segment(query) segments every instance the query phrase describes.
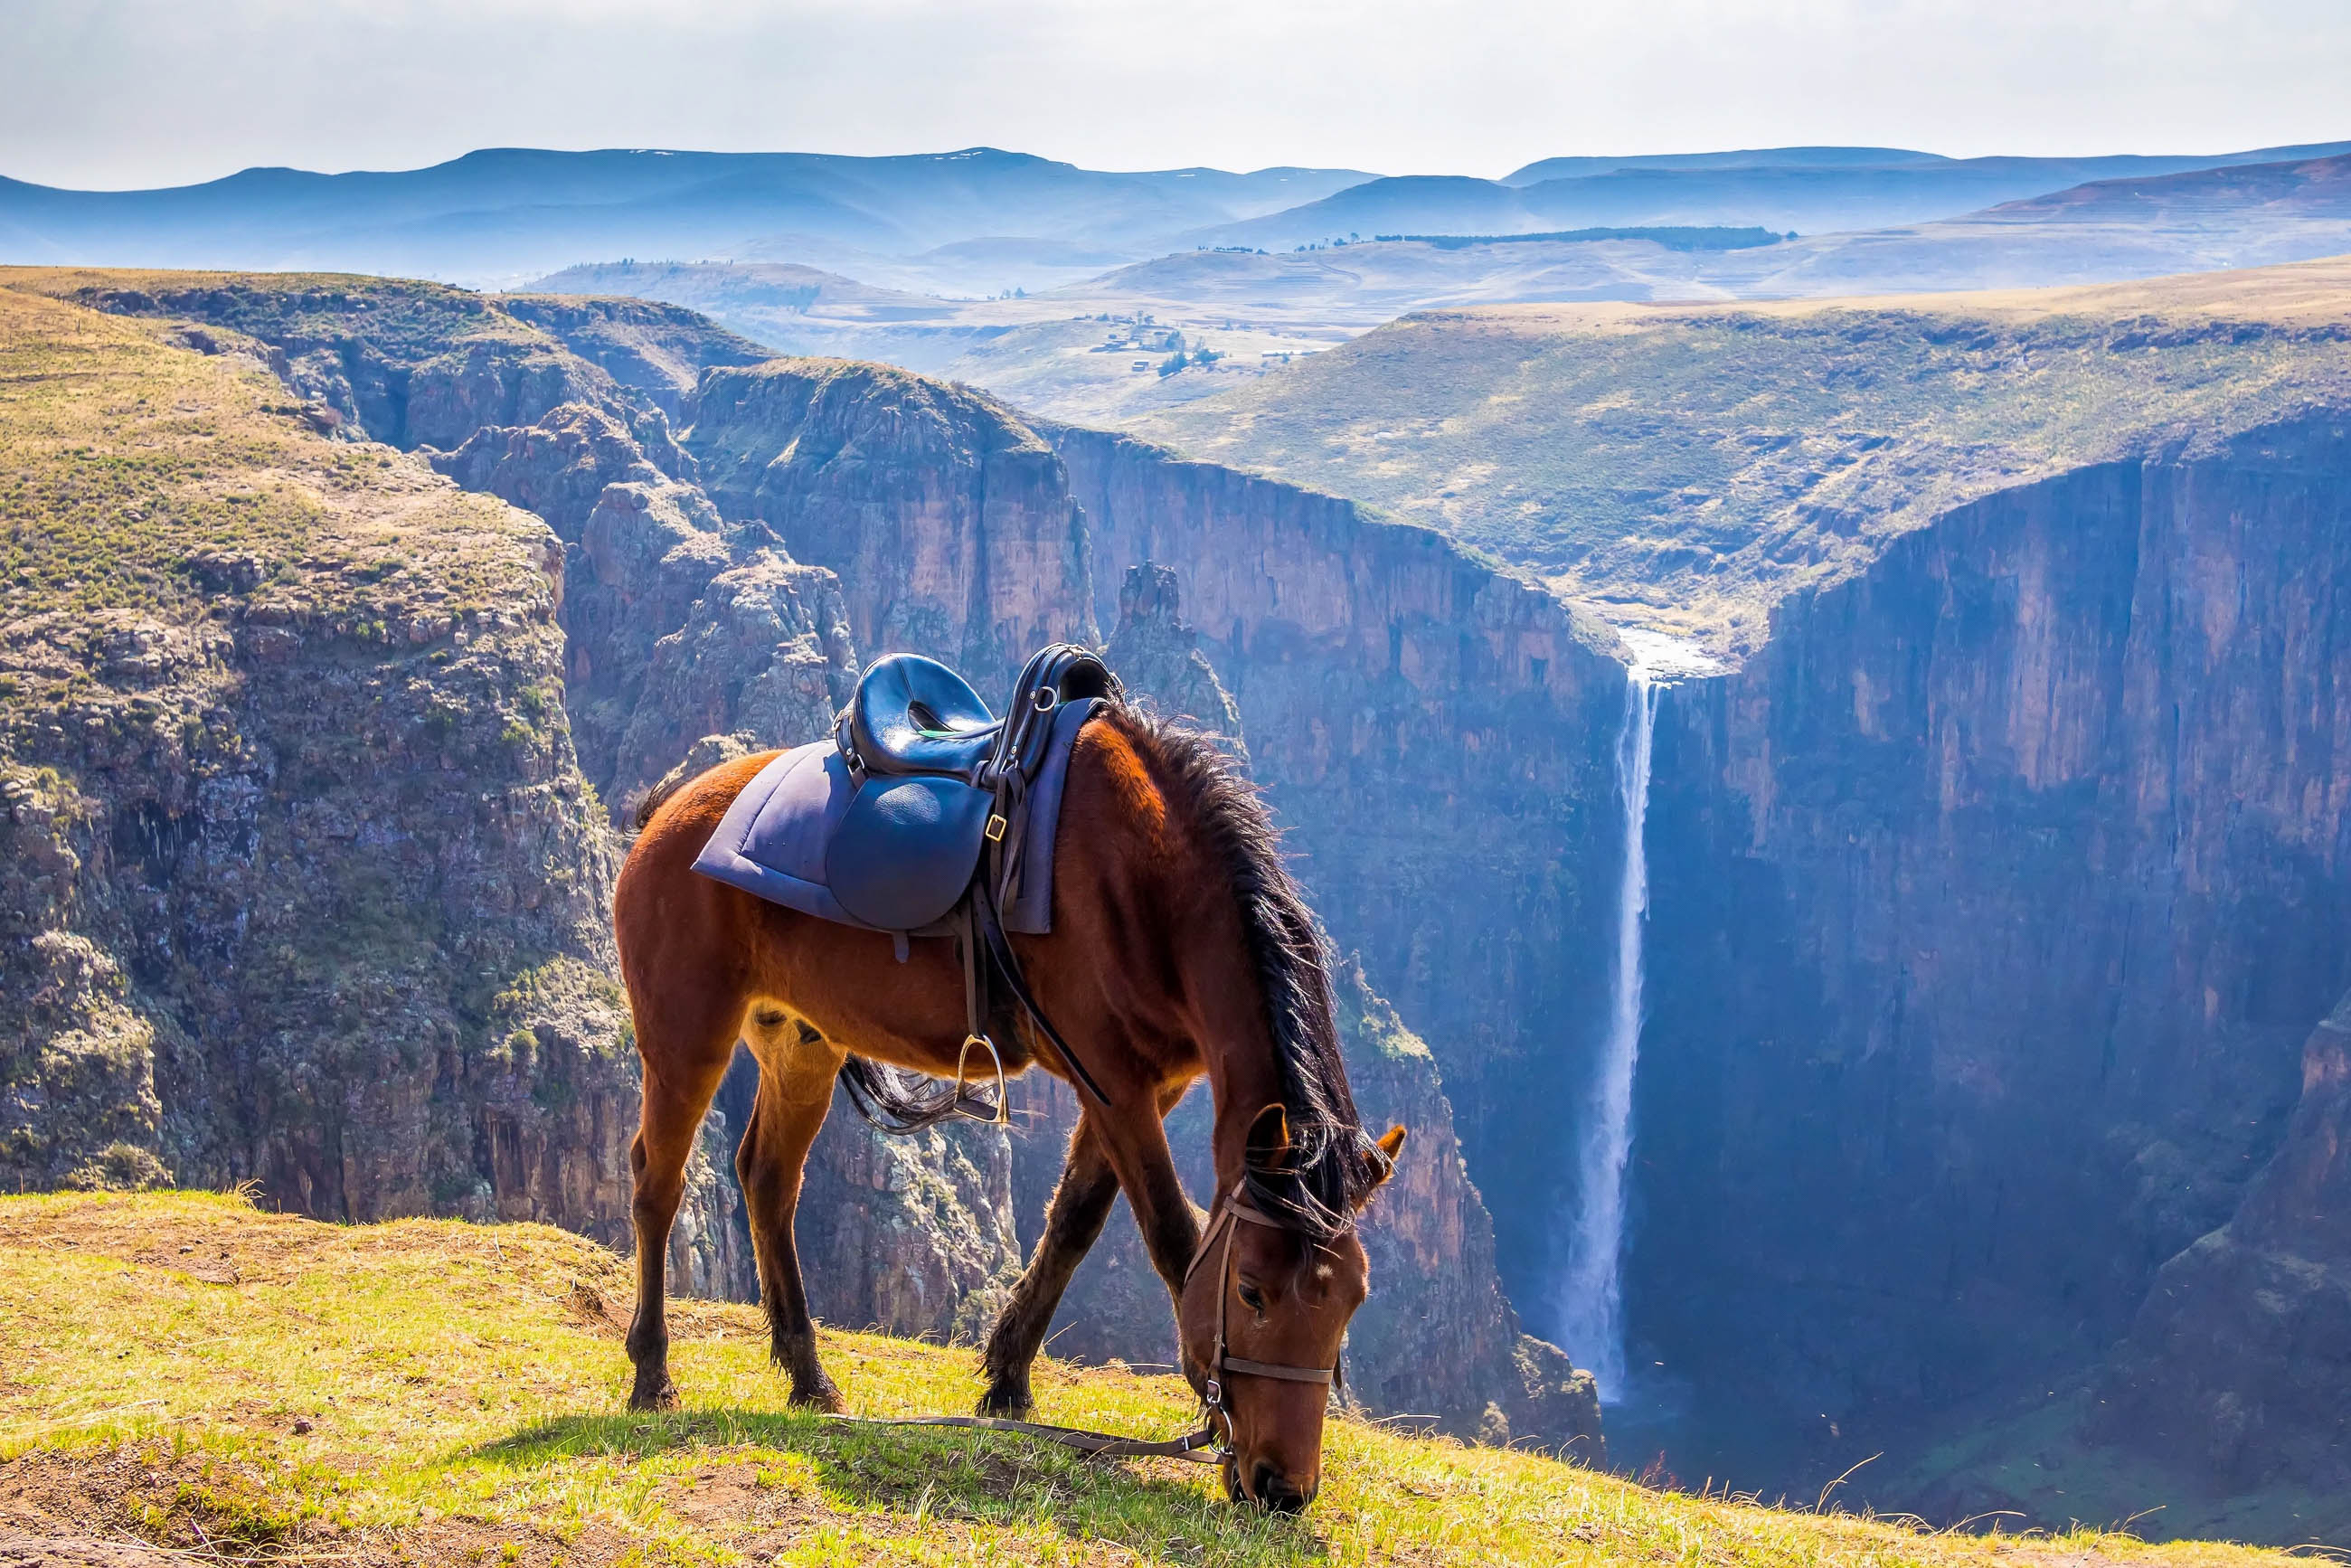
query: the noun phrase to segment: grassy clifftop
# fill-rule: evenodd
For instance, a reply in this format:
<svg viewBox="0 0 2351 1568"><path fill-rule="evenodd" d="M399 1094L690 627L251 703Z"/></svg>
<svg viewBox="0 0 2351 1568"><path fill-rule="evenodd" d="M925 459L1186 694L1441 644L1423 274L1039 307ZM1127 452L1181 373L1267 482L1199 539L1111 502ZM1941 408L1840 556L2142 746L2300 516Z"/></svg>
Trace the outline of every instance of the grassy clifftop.
<svg viewBox="0 0 2351 1568"><path fill-rule="evenodd" d="M1419 313L1233 392L1145 416L1134 428L1190 453L1386 507L1542 575L1566 594L1600 602L1612 619L1685 633L1736 653L1760 643L1770 606L1789 592L1858 572L1894 538L1990 492L2090 464L2212 444L2278 420L2351 408L2351 260L2085 288L1722 306L1529 305Z"/></svg>
<svg viewBox="0 0 2351 1568"><path fill-rule="evenodd" d="M1163 1460L1102 1465L995 1435L850 1428L788 1411L753 1308L687 1302L674 1308L675 1364L687 1405L673 1416L632 1416L622 1408L627 1270L615 1255L550 1228L417 1220L342 1228L256 1211L234 1197L162 1194L0 1199L0 1535L161 1545L200 1561L652 1563L1556 1563L1633 1560L1708 1568L2141 1563L2227 1568L2283 1562L2281 1554L2213 1544L2151 1547L2113 1533L1987 1540L1645 1488L1539 1457L1412 1438L1350 1420L1334 1423L1324 1496L1301 1521L1258 1517L1217 1500L1207 1471ZM872 1415L966 1408L977 1391L971 1352L830 1332L825 1353L856 1410ZM1156 1435L1180 1429L1189 1400L1174 1379L1046 1365L1039 1380L1046 1418Z"/></svg>

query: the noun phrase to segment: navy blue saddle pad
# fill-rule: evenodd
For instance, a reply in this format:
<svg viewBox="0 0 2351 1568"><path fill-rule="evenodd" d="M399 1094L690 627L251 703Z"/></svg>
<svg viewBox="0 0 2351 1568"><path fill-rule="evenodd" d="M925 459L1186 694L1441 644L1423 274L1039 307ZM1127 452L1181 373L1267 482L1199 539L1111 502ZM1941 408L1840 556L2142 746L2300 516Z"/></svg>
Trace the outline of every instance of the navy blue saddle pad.
<svg viewBox="0 0 2351 1568"><path fill-rule="evenodd" d="M853 778L835 742L828 737L782 753L768 763L739 794L695 862L695 871L802 913L863 929L905 932L930 926L948 915L968 884L978 862L990 796L954 778L935 775ZM1006 930L1027 935L1050 932L1054 843L1070 754L1081 727L1103 704L1091 698L1066 704L1055 714L1047 753L1027 797L1028 821L1020 860L1001 907Z"/></svg>

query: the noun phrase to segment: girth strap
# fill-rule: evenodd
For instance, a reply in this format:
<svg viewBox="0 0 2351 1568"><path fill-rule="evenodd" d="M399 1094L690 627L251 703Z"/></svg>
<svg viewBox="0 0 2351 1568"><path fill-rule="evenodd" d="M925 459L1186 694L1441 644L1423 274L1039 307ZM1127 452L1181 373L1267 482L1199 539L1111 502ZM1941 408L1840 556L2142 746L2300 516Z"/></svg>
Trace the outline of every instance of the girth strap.
<svg viewBox="0 0 2351 1568"><path fill-rule="evenodd" d="M982 860L965 895L965 920L985 946L985 958L974 965L975 952L967 946L965 980L970 1036L985 1042L986 988L992 973L999 977L1077 1082L1099 1104L1108 1108L1111 1100L1067 1040L1056 1029L1035 997L1004 929L1000 903L1010 892L1027 850L1027 795L1035 770L1040 764L1071 670L1088 664L1099 670L1104 693L1113 699L1122 692L1115 678L1092 652L1069 644L1053 644L1033 655L1018 680L994 747L977 781L994 796Z"/></svg>

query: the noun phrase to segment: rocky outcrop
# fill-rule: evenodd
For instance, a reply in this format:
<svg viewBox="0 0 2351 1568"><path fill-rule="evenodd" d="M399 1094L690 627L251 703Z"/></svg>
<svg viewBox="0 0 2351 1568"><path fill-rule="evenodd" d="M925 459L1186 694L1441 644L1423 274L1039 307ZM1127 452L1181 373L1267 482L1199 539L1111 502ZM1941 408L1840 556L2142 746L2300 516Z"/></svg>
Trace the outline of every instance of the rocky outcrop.
<svg viewBox="0 0 2351 1568"><path fill-rule="evenodd" d="M1102 653L1128 693L1195 727L1224 737L1245 764L1248 756L1244 729L1237 704L1201 650L1197 630L1181 621L1179 575L1172 569L1146 561L1128 567L1119 591L1117 628Z"/></svg>
<svg viewBox="0 0 2351 1568"><path fill-rule="evenodd" d="M546 517L568 547L561 621L566 635L566 695L586 771L607 798L615 800L659 778L701 737L743 730L784 740L820 734L857 668L837 584L831 572L789 562L764 526L730 527L698 486L669 479L611 415L584 404L565 405L531 426L485 428L433 464L467 487L492 493Z"/></svg>
<svg viewBox="0 0 2351 1568"><path fill-rule="evenodd" d="M619 742L613 777L619 789L631 789L653 781L701 735L741 731L760 737L764 747L791 746L827 734L833 713L847 700L857 667L845 626L840 585L831 573L764 553L708 580L682 627L657 642L641 676L629 726Z"/></svg>
<svg viewBox="0 0 2351 1568"><path fill-rule="evenodd" d="M1051 641L1098 642L1088 531L1054 452L1008 410L976 392L880 366L819 360L784 360L748 369L710 371L693 400L687 445L702 466L705 489L730 520L764 522L795 559L832 570L850 589L851 633L867 653L916 652L946 661L991 691L1036 647Z"/></svg>
<svg viewBox="0 0 2351 1568"><path fill-rule="evenodd" d="M2265 429L2213 449L2084 470L1968 505L1898 542L1855 581L1782 603L1765 649L1737 674L1667 692L1658 725L1650 821L1650 1013L1642 1050L1630 1317L1658 1359L1726 1405L1844 1433L1817 1455L1829 1475L1910 1425L2004 1383L2090 1363L2128 1328L2166 1260L2228 1220L2285 1136L2310 1030L2351 981L2351 543L2337 522L2351 501L2351 430L2324 418ZM2242 1261L2324 1247L2316 1210L2264 1221Z"/></svg>
<svg viewBox="0 0 2351 1568"><path fill-rule="evenodd" d="M620 1244L627 1235L627 1158L637 1092L604 925L614 850L575 762L561 700L556 545L543 523L491 499L463 496L411 459L359 455L283 419L277 389L225 362L81 312L10 297L6 351L73 341L80 374L140 388L118 405L56 404L78 421L79 444L61 454L0 427L26 474L55 474L63 497L106 472L120 533L87 539L82 573L156 563L155 591L94 605L18 591L0 628L1 883L7 884L0 988L31 1001L0 1024L0 1177L29 1185L256 1184L278 1206L344 1221L437 1212L551 1220ZM207 475L165 460L185 440L245 451L278 490L232 475L238 505L219 502ZM694 1239L723 1218L727 1197L702 1165L680 1263L706 1274L716 1260ZM193 515L198 549L173 530ZM78 526L62 508L45 526Z"/></svg>
<svg viewBox="0 0 2351 1568"><path fill-rule="evenodd" d="M2338 1497L2351 1491L2351 995L2314 1030L2303 1051L2302 1095L2277 1152L2251 1183L2231 1221L2200 1239L2164 1264L2108 1370L2098 1435L2169 1458L2189 1473L2209 1473L2230 1490L2247 1490L2281 1482Z"/></svg>

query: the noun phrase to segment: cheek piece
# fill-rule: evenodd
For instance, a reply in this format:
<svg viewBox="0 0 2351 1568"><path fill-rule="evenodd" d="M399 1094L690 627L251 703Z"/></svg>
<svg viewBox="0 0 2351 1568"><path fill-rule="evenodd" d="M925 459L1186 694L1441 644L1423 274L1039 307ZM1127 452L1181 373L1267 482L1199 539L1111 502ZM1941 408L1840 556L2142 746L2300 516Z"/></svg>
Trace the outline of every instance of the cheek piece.
<svg viewBox="0 0 2351 1568"><path fill-rule="evenodd" d="M1234 1239L1240 1222L1279 1230L1290 1228L1243 1201L1238 1186L1223 1200L1186 1270L1185 1281L1187 1286L1222 1239L1215 1343L1201 1398L1214 1426L1221 1429L1220 1458L1232 1458L1232 1421L1225 1393L1227 1378L1233 1374L1331 1387L1338 1380L1337 1365L1329 1368L1295 1366L1255 1361L1230 1354L1228 1347L1228 1309L1234 1291Z"/></svg>

